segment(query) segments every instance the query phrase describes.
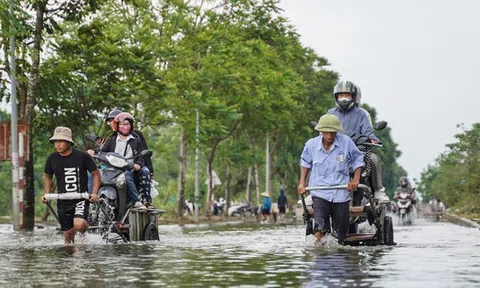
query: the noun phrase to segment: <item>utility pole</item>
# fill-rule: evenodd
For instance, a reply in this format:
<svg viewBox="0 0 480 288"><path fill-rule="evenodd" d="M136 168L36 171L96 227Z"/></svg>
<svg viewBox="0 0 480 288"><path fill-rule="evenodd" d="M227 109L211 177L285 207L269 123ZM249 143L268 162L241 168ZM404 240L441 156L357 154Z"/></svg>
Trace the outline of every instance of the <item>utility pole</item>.
<svg viewBox="0 0 480 288"><path fill-rule="evenodd" d="M196 138L195 159L195 193L194 208L194 212L195 220L198 220L199 209L199 180L200 182L199 175L199 129L200 131L199 124L199 113L197 108L196 113Z"/></svg>
<svg viewBox="0 0 480 288"><path fill-rule="evenodd" d="M271 195L269 179L270 173L270 165L269 146L269 137L267 133L266 146L266 173L265 177L266 181L265 187L266 191L269 195L270 197L273 195Z"/></svg>
<svg viewBox="0 0 480 288"><path fill-rule="evenodd" d="M14 0L11 0L9 5L10 23L10 64L11 96L11 146L12 152L11 156L12 166L12 217L14 230L19 231L22 227L23 218L20 214L20 206L24 204L20 200L18 187L19 181L19 166L18 143L17 139L18 135L17 116L16 77L15 50L15 31L14 27L15 23L14 18Z"/></svg>

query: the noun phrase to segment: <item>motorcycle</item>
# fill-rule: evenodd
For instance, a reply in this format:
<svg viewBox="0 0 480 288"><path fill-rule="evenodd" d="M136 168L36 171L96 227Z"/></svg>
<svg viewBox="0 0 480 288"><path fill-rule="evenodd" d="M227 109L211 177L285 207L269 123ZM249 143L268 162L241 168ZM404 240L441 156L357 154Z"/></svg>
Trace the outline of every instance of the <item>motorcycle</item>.
<svg viewBox="0 0 480 288"><path fill-rule="evenodd" d="M440 221L440 220L443 216L445 212L446 208L444 204L440 199L435 199L435 198L430 200L428 204L423 210L423 216L427 217L435 221Z"/></svg>
<svg viewBox="0 0 480 288"><path fill-rule="evenodd" d="M195 210L194 212L194 208L195 204L189 199L186 199L184 205L184 215L185 217L190 216L190 217L194 216Z"/></svg>
<svg viewBox="0 0 480 288"><path fill-rule="evenodd" d="M231 206L228 210L228 215L231 216L238 216L243 217L247 216L252 215L256 216L258 211L257 207L249 205L249 204L243 202L241 203L235 204Z"/></svg>
<svg viewBox="0 0 480 288"><path fill-rule="evenodd" d="M413 218L414 210L413 201L412 201L415 197L415 193L408 193L402 192L395 195L395 199L397 199L397 201L395 205L395 210L398 215L399 219L399 222L403 225L409 225L413 224L413 222L414 216Z"/></svg>
<svg viewBox="0 0 480 288"><path fill-rule="evenodd" d="M223 213L225 205L226 204L224 199L222 198L220 198L219 201L214 200L213 211L213 215L219 216L217 215L223 215Z"/></svg>
<svg viewBox="0 0 480 288"><path fill-rule="evenodd" d="M133 203L127 203L127 189L125 171L132 169L134 160L139 157L151 157L152 153L150 150L144 150L131 158L127 158L119 154L108 152L96 152L93 157L99 165L101 177L101 184L98 192L99 202L92 206L88 217L89 227L89 231L101 234L104 239L108 242L116 242L121 238L125 243L129 240L159 240L157 225L157 218L162 215L165 211L156 209L138 209L132 208ZM85 138L89 141L95 142L96 136L89 135ZM111 238L112 232L118 235ZM136 227L139 225L143 227Z"/></svg>

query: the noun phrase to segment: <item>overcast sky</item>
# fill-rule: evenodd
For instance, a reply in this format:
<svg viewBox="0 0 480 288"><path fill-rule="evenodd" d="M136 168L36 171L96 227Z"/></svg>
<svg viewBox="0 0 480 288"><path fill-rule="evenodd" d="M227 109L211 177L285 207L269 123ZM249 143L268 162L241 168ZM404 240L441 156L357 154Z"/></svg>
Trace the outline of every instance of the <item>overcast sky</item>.
<svg viewBox="0 0 480 288"><path fill-rule="evenodd" d="M284 14L297 29L304 44L314 49L318 54L327 58L331 64L331 69L340 73L342 80L350 80L359 85L362 91L362 101L374 106L378 112L379 119L388 121L394 139L403 153L398 162L409 172L410 179L419 177L421 171L446 149L445 145L454 141L453 135L462 131L456 125L464 122L467 127L479 121L480 85L480 23L480 1L419 0L386 1L382 0L282 0L279 6L285 10Z"/></svg>

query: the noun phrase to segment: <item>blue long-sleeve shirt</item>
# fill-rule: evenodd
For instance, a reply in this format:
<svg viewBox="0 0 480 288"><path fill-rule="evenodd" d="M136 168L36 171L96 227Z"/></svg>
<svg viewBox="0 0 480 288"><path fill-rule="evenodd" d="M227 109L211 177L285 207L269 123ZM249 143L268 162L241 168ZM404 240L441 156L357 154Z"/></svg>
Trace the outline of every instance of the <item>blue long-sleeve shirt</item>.
<svg viewBox="0 0 480 288"><path fill-rule="evenodd" d="M336 115L339 119L343 127L344 131L351 131L361 135L365 135L374 140L379 141L379 140L374 133L371 122L369 116L365 110L354 106L349 110L345 112L338 108L332 108L326 113Z"/></svg>
<svg viewBox="0 0 480 288"><path fill-rule="evenodd" d="M321 135L311 139L306 142L304 149L301 155L300 166L310 169L309 187L318 186L324 186L345 185L349 183L350 179L350 169L354 171L358 168L364 166L364 155L358 149L352 140L347 135L337 134L329 152L325 150L322 142L323 136ZM333 189L331 190L316 190L310 191L312 196L319 197L331 202L338 203L349 201L351 197L350 192L346 189Z"/></svg>

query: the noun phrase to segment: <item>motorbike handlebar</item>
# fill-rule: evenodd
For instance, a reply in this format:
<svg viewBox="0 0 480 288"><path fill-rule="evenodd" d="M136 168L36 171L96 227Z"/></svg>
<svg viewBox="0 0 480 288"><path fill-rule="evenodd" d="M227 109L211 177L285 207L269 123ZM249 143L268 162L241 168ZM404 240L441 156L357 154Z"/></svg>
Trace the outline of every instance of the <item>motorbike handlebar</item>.
<svg viewBox="0 0 480 288"><path fill-rule="evenodd" d="M383 145L382 144L370 143L365 143L361 145L365 145L377 147L383 147Z"/></svg>

